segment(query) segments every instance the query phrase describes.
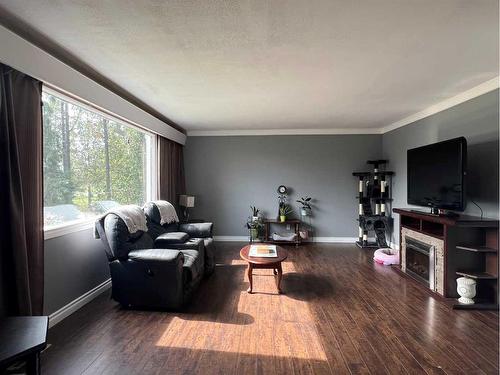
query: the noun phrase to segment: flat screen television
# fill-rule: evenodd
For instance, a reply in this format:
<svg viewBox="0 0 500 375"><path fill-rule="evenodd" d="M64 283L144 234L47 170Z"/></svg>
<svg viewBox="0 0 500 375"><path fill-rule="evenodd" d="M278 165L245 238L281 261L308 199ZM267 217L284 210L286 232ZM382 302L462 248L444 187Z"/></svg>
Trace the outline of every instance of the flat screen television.
<svg viewBox="0 0 500 375"><path fill-rule="evenodd" d="M407 150L407 196L408 204L431 207L433 213L438 209L458 211L464 211L466 203L465 192L465 185L467 150L467 142L463 136L445 141L413 149Z"/></svg>

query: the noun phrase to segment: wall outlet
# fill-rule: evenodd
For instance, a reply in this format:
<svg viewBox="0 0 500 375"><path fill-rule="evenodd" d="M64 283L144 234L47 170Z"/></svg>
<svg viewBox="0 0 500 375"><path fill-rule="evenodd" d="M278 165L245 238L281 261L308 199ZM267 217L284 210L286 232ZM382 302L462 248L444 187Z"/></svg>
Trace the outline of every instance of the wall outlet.
<svg viewBox="0 0 500 375"><path fill-rule="evenodd" d="M291 230L291 228L290 224L287 224L286 227L287 230Z"/></svg>

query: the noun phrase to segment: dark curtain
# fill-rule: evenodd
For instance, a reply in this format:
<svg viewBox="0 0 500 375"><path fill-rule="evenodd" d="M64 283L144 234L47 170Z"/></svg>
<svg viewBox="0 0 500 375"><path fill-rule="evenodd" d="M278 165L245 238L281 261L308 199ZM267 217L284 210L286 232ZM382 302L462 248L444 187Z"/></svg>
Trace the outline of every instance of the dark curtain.
<svg viewBox="0 0 500 375"><path fill-rule="evenodd" d="M39 81L0 63L0 262L1 266L0 277L2 311L4 315L42 315L43 311L43 195L42 158L42 106L41 101L42 85Z"/></svg>
<svg viewBox="0 0 500 375"><path fill-rule="evenodd" d="M179 195L185 194L185 180L183 154L183 146L175 142L160 136L158 136L158 164L159 162L158 191L159 199L168 201L178 208Z"/></svg>

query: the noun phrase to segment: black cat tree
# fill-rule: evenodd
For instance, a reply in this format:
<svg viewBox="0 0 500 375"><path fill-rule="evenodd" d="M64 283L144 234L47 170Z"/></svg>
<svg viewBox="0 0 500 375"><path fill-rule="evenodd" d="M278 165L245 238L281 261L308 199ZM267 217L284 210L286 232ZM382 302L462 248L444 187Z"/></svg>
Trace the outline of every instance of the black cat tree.
<svg viewBox="0 0 500 375"><path fill-rule="evenodd" d="M391 182L391 178L395 172L385 170L385 165L389 161L385 160L370 160L366 163L373 166L373 172L353 172L353 176L357 176L359 180L358 189L358 212L359 238L356 242L357 246L361 248L384 248L388 247L385 236L389 233L392 226L391 210L390 206L392 201L391 195L392 193ZM374 233L375 237L375 241L369 241L369 233Z"/></svg>

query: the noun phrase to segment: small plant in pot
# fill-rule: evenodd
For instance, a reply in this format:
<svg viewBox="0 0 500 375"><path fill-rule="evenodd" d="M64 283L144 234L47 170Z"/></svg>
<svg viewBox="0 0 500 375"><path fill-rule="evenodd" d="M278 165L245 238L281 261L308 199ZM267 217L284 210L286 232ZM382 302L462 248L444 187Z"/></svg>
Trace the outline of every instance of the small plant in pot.
<svg viewBox="0 0 500 375"><path fill-rule="evenodd" d="M310 216L311 214L311 199L313 198L305 196L307 197L302 197L301 199L296 201L297 202L301 204L301 210L300 208L301 216Z"/></svg>
<svg viewBox="0 0 500 375"><path fill-rule="evenodd" d="M279 211L280 217L280 221L282 222L286 221L286 217L293 212L292 208L288 205L286 204L284 204L280 206Z"/></svg>
<svg viewBox="0 0 500 375"><path fill-rule="evenodd" d="M252 221L257 221L259 218L258 213L259 215L260 210L255 206L250 206L250 207L252 211Z"/></svg>
<svg viewBox="0 0 500 375"><path fill-rule="evenodd" d="M247 229L249 229L251 240L255 240L259 239L259 235L264 226L263 223L257 218L255 221L252 216L252 218L248 218L246 225Z"/></svg>

